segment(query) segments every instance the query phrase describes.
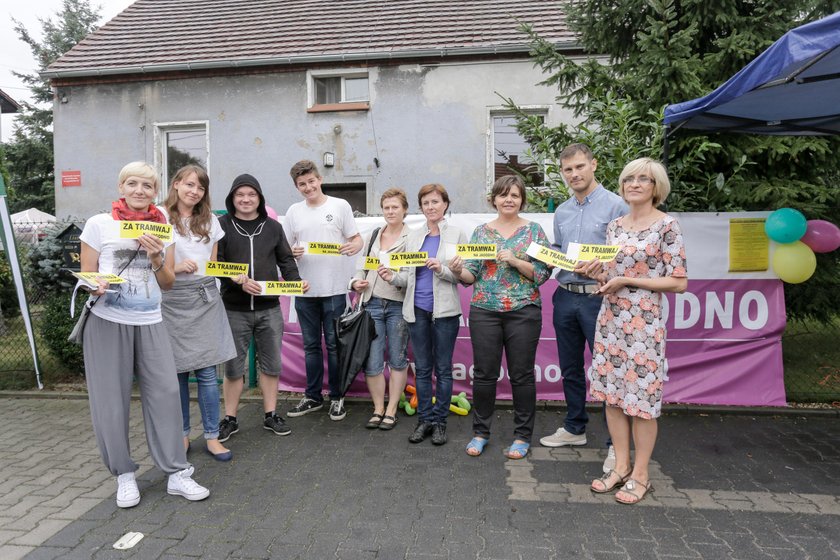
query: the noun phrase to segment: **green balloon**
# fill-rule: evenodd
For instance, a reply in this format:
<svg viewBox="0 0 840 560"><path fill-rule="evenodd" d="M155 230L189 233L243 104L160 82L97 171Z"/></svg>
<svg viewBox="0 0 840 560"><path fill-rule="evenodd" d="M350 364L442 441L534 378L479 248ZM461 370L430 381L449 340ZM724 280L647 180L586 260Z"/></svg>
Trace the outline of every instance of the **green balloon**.
<svg viewBox="0 0 840 560"><path fill-rule="evenodd" d="M800 212L794 209L788 208L782 208L775 211L769 215L765 222L765 232L769 238L778 243L791 243L798 240L806 233L807 227L807 221L804 215Z"/></svg>

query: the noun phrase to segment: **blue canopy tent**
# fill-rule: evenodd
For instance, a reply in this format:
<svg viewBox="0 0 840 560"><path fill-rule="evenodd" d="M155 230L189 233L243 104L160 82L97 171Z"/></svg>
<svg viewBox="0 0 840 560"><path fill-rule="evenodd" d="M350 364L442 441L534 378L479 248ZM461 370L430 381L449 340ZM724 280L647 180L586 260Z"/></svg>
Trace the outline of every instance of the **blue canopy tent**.
<svg viewBox="0 0 840 560"><path fill-rule="evenodd" d="M830 16L801 26L789 31L759 56L714 91L704 97L667 106L665 110L664 122L670 133L682 128L713 132L727 132L772 135L840 135L840 11Z"/></svg>

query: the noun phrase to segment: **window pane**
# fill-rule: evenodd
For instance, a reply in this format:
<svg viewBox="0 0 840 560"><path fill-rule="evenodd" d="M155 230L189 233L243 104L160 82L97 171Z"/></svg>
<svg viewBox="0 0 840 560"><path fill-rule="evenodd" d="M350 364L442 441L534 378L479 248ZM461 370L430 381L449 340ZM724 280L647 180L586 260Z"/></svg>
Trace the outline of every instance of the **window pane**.
<svg viewBox="0 0 840 560"><path fill-rule="evenodd" d="M348 102L361 101L369 101L368 81L368 77L360 77L358 78L345 78L345 97L344 101Z"/></svg>
<svg viewBox="0 0 840 560"><path fill-rule="evenodd" d="M340 102L341 77L330 77L328 78L315 78L315 104L332 104Z"/></svg>
<svg viewBox="0 0 840 560"><path fill-rule="evenodd" d="M171 178L182 166L189 164L197 164L207 168L207 145L206 130L202 129L168 131L166 135L166 176L164 180L165 185L169 185Z"/></svg>
<svg viewBox="0 0 840 560"><path fill-rule="evenodd" d="M529 176L534 185L541 185L543 181L542 169L526 153L529 148L528 144L516 129L516 118L511 116L493 116L494 166L494 181L501 176L513 174L512 168L524 174Z"/></svg>
<svg viewBox="0 0 840 560"><path fill-rule="evenodd" d="M366 215L367 209L366 183L346 183L344 184L322 184L322 191L327 195L346 200L350 205L354 213Z"/></svg>

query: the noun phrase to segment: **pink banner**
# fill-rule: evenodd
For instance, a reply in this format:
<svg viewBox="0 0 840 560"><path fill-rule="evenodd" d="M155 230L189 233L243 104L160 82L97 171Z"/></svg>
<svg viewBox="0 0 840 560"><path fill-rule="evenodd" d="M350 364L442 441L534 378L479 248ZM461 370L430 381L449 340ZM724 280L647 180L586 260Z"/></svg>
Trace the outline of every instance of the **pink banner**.
<svg viewBox="0 0 840 560"><path fill-rule="evenodd" d="M669 378L665 385L664 398L665 402L729 405L785 406L786 402L783 381L781 338L785 325L784 293L780 280L761 279L690 280L688 291L680 295L668 294L668 304L663 311L667 314ZM557 358L557 350L552 322L551 298L557 282L551 280L542 286L543 308L542 334L537 353L535 370L538 398L542 400L563 400L562 378ZM306 385L302 341L298 322L288 297L280 300L286 322L283 346L284 370L280 380L280 389L302 392ZM472 394L472 351L469 337L468 318L464 315L453 359L454 392ZM499 399L509 399L511 394L506 370L503 366L498 387ZM368 391L361 372L350 389L349 395L366 396ZM468 314L471 289L461 288L462 309Z"/></svg>

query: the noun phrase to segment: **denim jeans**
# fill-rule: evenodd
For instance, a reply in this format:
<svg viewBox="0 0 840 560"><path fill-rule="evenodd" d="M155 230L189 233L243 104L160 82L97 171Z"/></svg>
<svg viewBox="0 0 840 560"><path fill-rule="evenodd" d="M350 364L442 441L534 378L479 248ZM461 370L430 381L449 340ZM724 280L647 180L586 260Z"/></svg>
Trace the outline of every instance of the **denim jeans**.
<svg viewBox="0 0 840 560"><path fill-rule="evenodd" d="M418 414L420 422L446 424L450 405L453 385L452 372L452 358L459 328L460 316L433 319L433 313L415 307L415 323L409 323L409 330L415 361L416 388L418 399ZM432 403L432 372L434 368L436 382L434 394L437 402Z"/></svg>
<svg viewBox="0 0 840 560"><path fill-rule="evenodd" d="M219 435L218 431L220 418L220 397L217 379L216 366L211 366L194 371L198 388L198 400L202 421L205 439L218 439ZM184 437L188 436L191 430L190 421L189 399L190 399L188 382L191 372L180 372L178 376L183 423Z"/></svg>
<svg viewBox="0 0 840 560"><path fill-rule="evenodd" d="M323 399L322 391L324 374L322 344L322 333L326 344L328 379L331 400L341 397L339 385L338 360L334 320L340 316L344 310L346 303L346 295L336 295L321 297L295 297L295 306L302 334L304 349L307 385L305 393L306 397L320 403Z"/></svg>
<svg viewBox="0 0 840 560"><path fill-rule="evenodd" d="M567 413L564 423L565 430L575 435L585 433L588 417L585 406L586 402L586 376L584 360L584 349L587 342L591 352L593 347L597 318L602 302L602 297L591 297L586 294L577 294L558 286L553 296L553 320L558 350L559 363L563 380L563 390L567 405Z"/></svg>
<svg viewBox="0 0 840 560"><path fill-rule="evenodd" d="M370 314L374 322L377 336L372 342L368 359L365 366L365 375L373 377L382 374L384 370L384 359L387 339L387 361L391 369L402 370L407 367L407 358L408 328L402 314L402 302L376 297L372 297L367 303L365 308Z"/></svg>

